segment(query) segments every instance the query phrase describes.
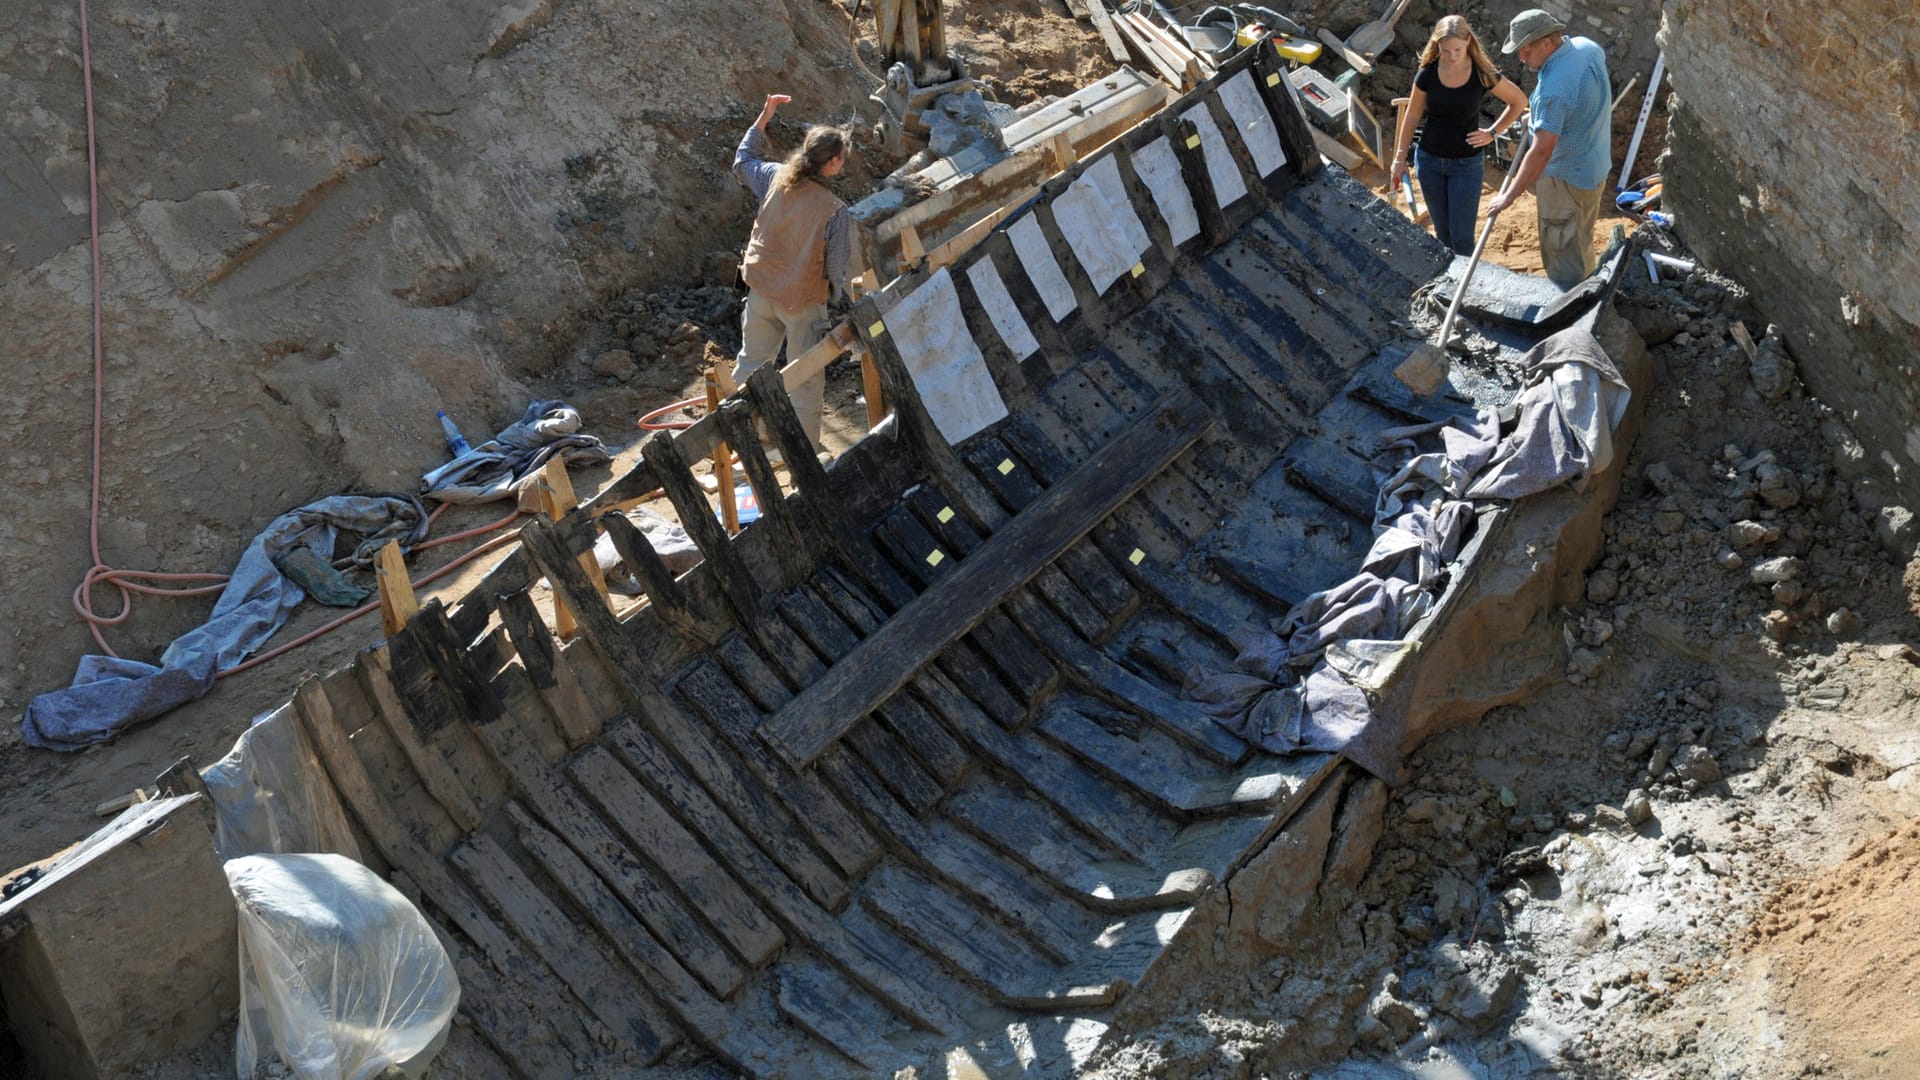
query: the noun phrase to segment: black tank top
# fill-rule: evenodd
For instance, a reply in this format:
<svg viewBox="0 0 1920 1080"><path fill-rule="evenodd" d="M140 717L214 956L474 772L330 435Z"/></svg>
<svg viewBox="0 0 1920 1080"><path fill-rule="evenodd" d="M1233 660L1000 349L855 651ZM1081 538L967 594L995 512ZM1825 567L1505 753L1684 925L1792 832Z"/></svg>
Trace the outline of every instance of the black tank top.
<svg viewBox="0 0 1920 1080"><path fill-rule="evenodd" d="M1439 157L1459 158L1477 155L1482 151L1466 143L1466 135L1479 126L1482 105L1488 92L1476 68L1461 87L1446 87L1440 78L1436 63L1421 68L1415 76L1414 85L1426 95L1425 118L1418 145L1423 152Z"/></svg>

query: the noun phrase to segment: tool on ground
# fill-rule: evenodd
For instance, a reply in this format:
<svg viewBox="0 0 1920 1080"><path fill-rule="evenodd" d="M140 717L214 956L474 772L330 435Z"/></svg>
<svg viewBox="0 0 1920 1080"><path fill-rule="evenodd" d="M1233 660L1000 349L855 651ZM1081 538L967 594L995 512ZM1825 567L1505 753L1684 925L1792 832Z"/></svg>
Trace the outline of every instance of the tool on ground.
<svg viewBox="0 0 1920 1080"><path fill-rule="evenodd" d="M1424 396L1434 393L1445 381L1450 365L1446 350L1455 319L1474 272L1490 239L1498 214L1489 215L1469 260L1463 271L1441 326L1438 345L1423 343L1416 347L1395 370L1394 376L1415 393ZM1509 169L1498 192L1504 196L1512 187L1520 171L1519 165L1531 140L1531 132L1529 128L1521 139L1515 153L1514 166Z"/></svg>
<svg viewBox="0 0 1920 1080"><path fill-rule="evenodd" d="M1362 75L1371 75L1373 66L1366 58L1348 47L1344 41L1323 27L1316 31L1318 37L1327 47L1339 55L1357 72Z"/></svg>
<svg viewBox="0 0 1920 1080"><path fill-rule="evenodd" d="M1394 29L1411 0L1393 0L1382 19L1371 21L1358 28L1346 39L1345 47L1370 61L1391 45L1394 39Z"/></svg>

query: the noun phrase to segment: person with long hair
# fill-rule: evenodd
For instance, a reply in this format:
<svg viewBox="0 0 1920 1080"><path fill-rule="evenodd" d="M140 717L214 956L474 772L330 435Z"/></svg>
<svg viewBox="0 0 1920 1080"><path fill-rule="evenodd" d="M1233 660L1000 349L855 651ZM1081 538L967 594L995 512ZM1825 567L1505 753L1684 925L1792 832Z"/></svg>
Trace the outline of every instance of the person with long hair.
<svg viewBox="0 0 1920 1080"><path fill-rule="evenodd" d="M1410 96L1396 133L1394 157L1390 165L1390 183L1397 189L1408 169L1407 155L1418 127L1419 139L1414 165L1436 237L1457 254L1470 255L1475 247L1479 202L1484 176L1484 147L1521 116L1528 102L1524 93L1497 70L1466 18L1449 14L1437 21L1421 53ZM1490 94L1506 106L1491 126L1481 127L1483 105Z"/></svg>
<svg viewBox="0 0 1920 1080"><path fill-rule="evenodd" d="M828 329L827 306L830 298L847 293L850 223L847 207L825 183L844 172L851 141L845 129L822 124L809 128L801 146L780 163L767 160L766 126L789 95L769 94L758 117L737 148L732 171L760 202L740 269L749 290L742 317L742 346L732 370L735 381L744 381L751 372L779 357L783 343L789 364L821 340ZM790 391L794 406L811 443L820 450L825 371Z"/></svg>

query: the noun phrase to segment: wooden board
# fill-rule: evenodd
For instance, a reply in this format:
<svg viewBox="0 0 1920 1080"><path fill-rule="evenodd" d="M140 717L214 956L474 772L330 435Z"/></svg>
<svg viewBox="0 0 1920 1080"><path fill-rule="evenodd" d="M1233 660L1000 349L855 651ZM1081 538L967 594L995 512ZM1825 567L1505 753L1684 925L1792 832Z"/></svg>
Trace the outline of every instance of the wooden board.
<svg viewBox="0 0 1920 1080"><path fill-rule="evenodd" d="M1099 452L1064 482L1054 487L1023 515L993 535L976 555L863 643L852 661L843 661L764 726L761 734L788 762L809 764L850 725L903 685L924 660L955 642L989 613L992 603L1023 583L1189 446L1211 423L1209 415L1189 395L1179 394L1163 400L1119 439Z"/></svg>

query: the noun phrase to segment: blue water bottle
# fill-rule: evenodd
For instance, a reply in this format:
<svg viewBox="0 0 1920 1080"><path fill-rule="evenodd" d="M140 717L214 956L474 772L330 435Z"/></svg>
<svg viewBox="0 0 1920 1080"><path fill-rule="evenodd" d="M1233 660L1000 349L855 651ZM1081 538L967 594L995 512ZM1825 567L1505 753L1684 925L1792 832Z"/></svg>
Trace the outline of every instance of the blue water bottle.
<svg viewBox="0 0 1920 1080"><path fill-rule="evenodd" d="M441 425L447 446L451 455L456 458L467 454L471 449L470 445L455 425L443 410L436 410L437 417Z"/></svg>

